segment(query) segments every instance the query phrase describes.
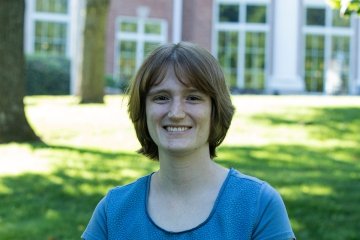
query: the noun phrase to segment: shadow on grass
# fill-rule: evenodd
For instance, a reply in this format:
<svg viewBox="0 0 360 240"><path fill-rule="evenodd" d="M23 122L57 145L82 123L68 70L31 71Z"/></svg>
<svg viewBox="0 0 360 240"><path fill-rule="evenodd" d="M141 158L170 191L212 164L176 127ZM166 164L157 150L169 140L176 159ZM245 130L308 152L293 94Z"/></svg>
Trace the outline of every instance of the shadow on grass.
<svg viewBox="0 0 360 240"><path fill-rule="evenodd" d="M262 147L221 147L219 154L219 162L226 166L235 168L244 173L255 176L268 182L280 191L284 199L296 234L299 239L357 239L360 226L360 191L360 167L353 154L360 154L360 150L354 148L342 149L333 149L311 148L295 145L270 145ZM333 152L341 152L344 158L340 159L333 157Z"/></svg>
<svg viewBox="0 0 360 240"><path fill-rule="evenodd" d="M293 125L303 126L305 130L309 131L312 137L320 140L337 139L360 143L360 107L317 107L319 108L288 109L291 114L284 113L282 114L260 114L253 116L253 120L267 123L272 126L280 125L284 125L295 126ZM305 109L310 111L303 112Z"/></svg>
<svg viewBox="0 0 360 240"><path fill-rule="evenodd" d="M155 170L158 165L136 154L70 147L41 144L31 144L33 150L42 154L53 162L53 169L47 173L42 174L28 173L16 176L5 176L0 178L0 235L2 239L78 239L86 225L96 204L111 187L128 183L139 177ZM243 172L265 180L278 189L283 196L298 239L357 239L360 226L360 191L360 169L358 159L360 155L360 150L354 147L329 149L294 145L268 145L263 147L245 146L223 147L219 148L219 157L217 161L224 166L233 167Z"/></svg>
<svg viewBox="0 0 360 240"><path fill-rule="evenodd" d="M34 151L40 151L47 158L51 159L53 167L48 173L25 173L20 175L0 177L0 239L49 239L53 240L62 239L79 239L97 203L111 187L128 183L141 176L150 173L156 168L156 164L135 154L123 152L111 152L65 146L58 146L35 143L30 145Z"/></svg>
<svg viewBox="0 0 360 240"><path fill-rule="evenodd" d="M278 188L284 196L290 215L298 231L298 239L358 239L360 226L360 139L360 107L326 107L324 108L298 109L289 109L289 112L283 112L279 114L260 114L253 116L253 120L262 122L274 126L287 126L291 127L300 126L302 130L307 132L311 138L321 142L320 146L313 147L306 143L302 145L270 145L259 148L249 147L241 150L231 149L225 149L225 152L232 152L239 160L238 167L269 181ZM224 158L226 164L235 163L230 159ZM327 144L331 142L340 144Z"/></svg>

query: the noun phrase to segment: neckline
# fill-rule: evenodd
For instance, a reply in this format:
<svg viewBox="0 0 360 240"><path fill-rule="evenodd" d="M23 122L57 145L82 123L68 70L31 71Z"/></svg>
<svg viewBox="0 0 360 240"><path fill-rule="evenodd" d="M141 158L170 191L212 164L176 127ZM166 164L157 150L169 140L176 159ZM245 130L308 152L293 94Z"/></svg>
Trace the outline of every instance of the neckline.
<svg viewBox="0 0 360 240"><path fill-rule="evenodd" d="M195 230L200 228L208 223L211 219L216 211L218 205L220 201L222 196L230 177L234 171L234 169L230 168L217 196L215 202L209 215L203 222L196 226L192 228L185 230L177 232L171 231L166 230L159 226L153 221L148 212L148 204L150 189L151 178L155 172L154 172L147 176L146 182L145 201L145 211L147 218L151 224L161 231L166 233L169 234L182 234L187 232L191 232Z"/></svg>

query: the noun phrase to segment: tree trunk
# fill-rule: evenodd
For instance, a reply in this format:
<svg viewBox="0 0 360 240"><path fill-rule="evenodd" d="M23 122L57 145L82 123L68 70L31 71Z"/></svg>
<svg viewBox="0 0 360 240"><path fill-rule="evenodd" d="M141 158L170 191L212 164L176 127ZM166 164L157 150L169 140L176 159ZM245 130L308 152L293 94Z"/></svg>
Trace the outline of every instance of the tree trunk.
<svg viewBox="0 0 360 240"><path fill-rule="evenodd" d="M0 143L14 142L36 141L40 139L35 134L28 123L25 115L23 98L25 94L25 63L23 43L24 35L24 18L25 4L24 0L0 0L0 86Z"/></svg>
<svg viewBox="0 0 360 240"><path fill-rule="evenodd" d="M83 61L82 76L80 87L80 103L103 103L104 93L105 61L105 33L107 16L109 4L109 0L87 0L86 9L86 16L84 34Z"/></svg>

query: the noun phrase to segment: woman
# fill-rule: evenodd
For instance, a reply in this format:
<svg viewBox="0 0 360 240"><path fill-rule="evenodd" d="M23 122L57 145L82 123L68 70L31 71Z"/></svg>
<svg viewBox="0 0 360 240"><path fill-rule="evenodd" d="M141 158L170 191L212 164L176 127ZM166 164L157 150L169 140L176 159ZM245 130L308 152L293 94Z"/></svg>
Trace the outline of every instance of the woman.
<svg viewBox="0 0 360 240"><path fill-rule="evenodd" d="M243 174L233 169L224 168L213 161L217 148L223 140L230 125L234 110L221 68L214 57L207 50L190 43L182 42L177 44L165 44L156 49L144 62L138 71L130 88L128 110L142 148L138 151L151 159L159 161L160 167L157 172L141 178L131 184L112 189L99 203L82 237L87 240L96 239L274 239L295 239L283 202L279 194L265 182Z"/></svg>

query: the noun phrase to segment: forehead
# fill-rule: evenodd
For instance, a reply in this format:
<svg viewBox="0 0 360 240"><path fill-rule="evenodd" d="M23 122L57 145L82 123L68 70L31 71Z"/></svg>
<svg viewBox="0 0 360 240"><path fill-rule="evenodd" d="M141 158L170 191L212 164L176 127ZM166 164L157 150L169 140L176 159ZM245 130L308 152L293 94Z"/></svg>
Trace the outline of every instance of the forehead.
<svg viewBox="0 0 360 240"><path fill-rule="evenodd" d="M152 85L151 85L149 90L166 86L171 87L175 87L190 88L194 89L196 88L185 74L176 74L173 67L168 67L155 81L154 80Z"/></svg>
<svg viewBox="0 0 360 240"><path fill-rule="evenodd" d="M195 92L199 92L200 90L193 86L187 81L182 81L178 79L175 75L176 74L167 74L164 78L155 85L154 85L149 89L148 94L150 95L155 94L161 92L169 92L167 93L174 92L179 92L186 93Z"/></svg>

